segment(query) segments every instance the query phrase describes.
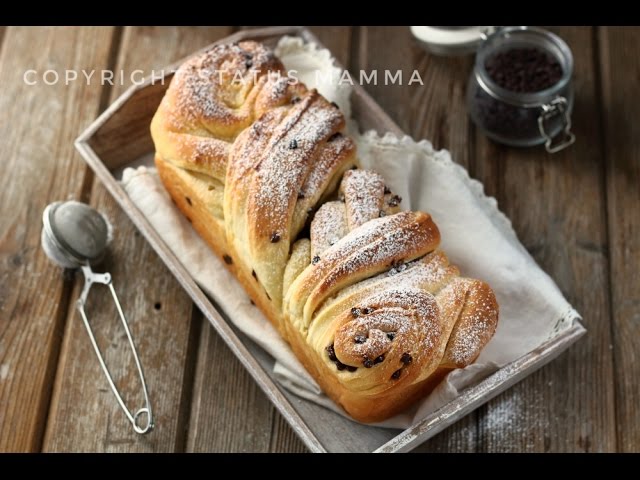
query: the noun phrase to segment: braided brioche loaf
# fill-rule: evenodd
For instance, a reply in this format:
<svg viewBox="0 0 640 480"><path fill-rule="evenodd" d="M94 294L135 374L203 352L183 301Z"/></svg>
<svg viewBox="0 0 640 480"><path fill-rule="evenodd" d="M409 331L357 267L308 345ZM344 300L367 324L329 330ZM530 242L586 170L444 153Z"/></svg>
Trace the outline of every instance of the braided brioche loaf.
<svg viewBox="0 0 640 480"><path fill-rule="evenodd" d="M499 309L490 286L478 280L463 278L438 247L441 235L428 213L399 211L400 198L391 192L377 173L359 169L354 142L341 133L346 123L339 109L316 92L288 78L280 61L265 46L251 41L231 45L219 45L186 61L177 71L153 119L150 130L156 147L155 161L160 177L176 204L241 283L253 301L272 322L325 392L355 418L367 422L379 421L393 415L433 389L450 370L471 364L494 333Z"/></svg>

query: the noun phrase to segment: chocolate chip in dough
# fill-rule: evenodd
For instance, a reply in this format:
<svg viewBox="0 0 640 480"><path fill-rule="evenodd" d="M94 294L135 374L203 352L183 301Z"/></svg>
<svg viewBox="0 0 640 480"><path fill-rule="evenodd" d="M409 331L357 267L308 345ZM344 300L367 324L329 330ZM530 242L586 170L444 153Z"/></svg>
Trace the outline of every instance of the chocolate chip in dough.
<svg viewBox="0 0 640 480"><path fill-rule="evenodd" d="M252 270L252 274L253 278L257 281L258 280L257 275L255 271L256 270Z"/></svg>
<svg viewBox="0 0 640 480"><path fill-rule="evenodd" d="M362 311L362 313L365 315L369 315L367 314L373 313L374 309L370 307L365 307Z"/></svg>
<svg viewBox="0 0 640 480"><path fill-rule="evenodd" d="M388 194L392 192L391 191L389 187L385 185L384 188L384 194Z"/></svg>
<svg viewBox="0 0 640 480"><path fill-rule="evenodd" d="M228 254L224 254L223 257L224 262L229 265L233 264L233 260L232 259Z"/></svg>
<svg viewBox="0 0 640 480"><path fill-rule="evenodd" d="M370 359L367 357L365 357L363 361L363 366L366 368L371 368L374 364L374 362Z"/></svg>
<svg viewBox="0 0 640 480"><path fill-rule="evenodd" d="M337 103L332 101L331 104L333 107L338 109L339 107Z"/></svg>
<svg viewBox="0 0 640 480"><path fill-rule="evenodd" d="M328 142L332 142L337 139L343 136L341 132L337 132L335 133L329 137Z"/></svg>
<svg viewBox="0 0 640 480"><path fill-rule="evenodd" d="M398 369L391 375L391 379L396 380L400 378L402 371L402 369Z"/></svg>
<svg viewBox="0 0 640 480"><path fill-rule="evenodd" d="M316 255L317 256L314 256L312 260L312 264L316 264L320 261L320 257Z"/></svg>
<svg viewBox="0 0 640 480"><path fill-rule="evenodd" d="M337 361L337 358L335 354L334 345L332 344L325 348L328 354L330 360L334 362Z"/></svg>
<svg viewBox="0 0 640 480"><path fill-rule="evenodd" d="M186 202L191 206L192 206L192 202L190 198L189 197L185 197Z"/></svg>
<svg viewBox="0 0 640 480"><path fill-rule="evenodd" d="M388 203L390 207L395 207L399 205L401 203L402 199L400 196L396 195L395 195L390 198Z"/></svg>
<svg viewBox="0 0 640 480"><path fill-rule="evenodd" d="M379 217L383 217L386 216L386 212L384 210L380 210L379 213Z"/></svg>
<svg viewBox="0 0 640 480"><path fill-rule="evenodd" d="M355 372L357 369L357 367L353 366L346 365L346 369L350 372Z"/></svg>
<svg viewBox="0 0 640 480"><path fill-rule="evenodd" d="M298 143L296 139L294 139L290 141L289 145L289 149L297 149L298 147Z"/></svg>
<svg viewBox="0 0 640 480"><path fill-rule="evenodd" d="M279 233L278 232L274 232L271 236L270 238L270 242L272 243L276 243L280 241L281 237Z"/></svg>
<svg viewBox="0 0 640 480"><path fill-rule="evenodd" d="M299 96L293 96L291 100L291 104L295 104L299 103L301 99L300 98Z"/></svg>
<svg viewBox="0 0 640 480"><path fill-rule="evenodd" d="M384 355L379 355L374 361L374 365L376 365L384 361L385 357Z"/></svg>
<svg viewBox="0 0 640 480"><path fill-rule="evenodd" d="M387 332L387 334L386 335L389 340L392 341L395 339L396 333L394 332Z"/></svg>
<svg viewBox="0 0 640 480"><path fill-rule="evenodd" d="M351 309L351 313L354 318L360 316L361 314L362 313L360 308L354 307Z"/></svg>
<svg viewBox="0 0 640 480"><path fill-rule="evenodd" d="M354 342L357 344L362 344L366 342L367 338L366 336L362 335L356 335L354 338Z"/></svg>
<svg viewBox="0 0 640 480"><path fill-rule="evenodd" d="M412 356L408 353L404 352L406 353L403 353L400 360L404 365L408 365L412 363Z"/></svg>
<svg viewBox="0 0 640 480"><path fill-rule="evenodd" d="M298 192L297 199L303 199L305 198L305 194L302 190Z"/></svg>

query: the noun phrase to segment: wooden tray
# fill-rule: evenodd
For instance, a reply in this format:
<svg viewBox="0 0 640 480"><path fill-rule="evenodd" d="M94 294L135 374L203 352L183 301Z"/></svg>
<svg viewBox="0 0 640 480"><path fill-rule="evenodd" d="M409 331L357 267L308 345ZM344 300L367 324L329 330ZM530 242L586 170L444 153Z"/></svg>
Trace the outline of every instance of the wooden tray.
<svg viewBox="0 0 640 480"><path fill-rule="evenodd" d="M151 120L180 61L166 68L164 77L149 78L142 84L131 87L108 108L76 141L75 146L141 232L234 353L297 433L310 450L317 452L394 452L407 451L433 436L545 364L561 353L586 332L578 320L569 328L528 354L501 369L478 384L466 390L456 399L404 431L387 429L358 424L313 403L298 397L280 387L275 381L272 373L273 359L234 327L203 292L131 200L118 182L123 168L140 163L141 159L148 158L154 149L149 130ZM401 130L359 85L355 85L351 100L353 115L363 129L374 129L381 133L388 131L403 135ZM282 35L293 35L322 45L309 31L300 27L275 27L265 29L241 31L215 43L222 43L253 39L274 46Z"/></svg>

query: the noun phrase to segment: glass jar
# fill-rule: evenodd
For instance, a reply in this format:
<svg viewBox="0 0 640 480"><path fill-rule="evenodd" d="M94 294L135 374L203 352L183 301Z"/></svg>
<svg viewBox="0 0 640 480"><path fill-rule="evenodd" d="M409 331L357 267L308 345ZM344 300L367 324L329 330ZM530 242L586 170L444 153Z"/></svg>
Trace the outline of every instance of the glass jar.
<svg viewBox="0 0 640 480"><path fill-rule="evenodd" d="M493 140L507 145L523 147L544 144L547 150L552 153L559 151L574 143L575 137L571 132L571 114L574 98L572 81L573 67L573 57L567 44L558 36L541 28L521 26L507 27L411 27L412 34L431 52L442 55L453 55L476 50L475 64L467 87L467 103L469 115L478 128ZM549 86L537 91L514 91L506 88L493 79L487 68L487 62L498 55L520 49L533 49L555 61L561 68L559 79ZM500 83L505 84L504 77Z"/></svg>
<svg viewBox="0 0 640 480"><path fill-rule="evenodd" d="M469 114L474 122L487 136L500 143L515 146L531 146L544 143L547 150L553 153L567 147L575 141L575 137L571 132L571 122L570 117L573 105L573 87L571 79L573 70L573 59L570 49L562 39L548 31L532 27L509 27L501 29L490 35L480 45L467 89L467 101ZM549 87L539 91L527 92L517 92L501 87L492 77L487 70L487 61L497 54L519 48L535 48L544 52L556 60L562 69L561 79Z"/></svg>

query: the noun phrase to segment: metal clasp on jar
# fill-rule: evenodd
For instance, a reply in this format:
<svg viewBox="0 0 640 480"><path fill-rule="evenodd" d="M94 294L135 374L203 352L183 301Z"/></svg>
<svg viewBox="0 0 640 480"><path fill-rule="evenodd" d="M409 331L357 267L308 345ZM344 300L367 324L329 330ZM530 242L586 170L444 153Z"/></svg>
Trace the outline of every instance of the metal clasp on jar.
<svg viewBox="0 0 640 480"><path fill-rule="evenodd" d="M542 112L538 118L538 126L540 133L545 138L545 149L550 153L556 153L571 145L575 142L575 136L571 131L571 119L568 110L568 103L565 97L560 96L555 98L549 103L542 105ZM545 123L557 116L560 117L562 128L555 134L549 134L546 129Z"/></svg>

